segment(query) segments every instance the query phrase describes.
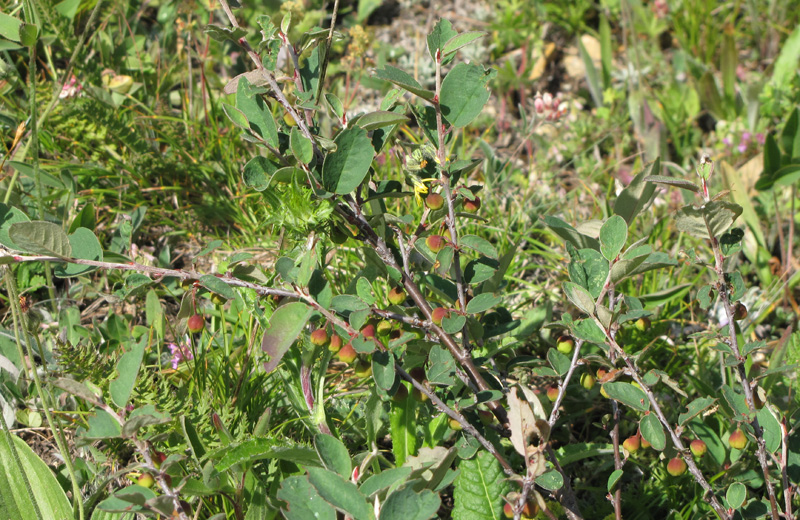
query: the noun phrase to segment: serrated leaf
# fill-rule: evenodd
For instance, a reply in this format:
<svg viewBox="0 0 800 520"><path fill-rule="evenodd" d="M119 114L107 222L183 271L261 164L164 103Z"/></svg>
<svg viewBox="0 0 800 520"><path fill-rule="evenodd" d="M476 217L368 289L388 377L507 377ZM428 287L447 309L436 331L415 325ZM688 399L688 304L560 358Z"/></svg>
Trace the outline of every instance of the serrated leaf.
<svg viewBox="0 0 800 520"><path fill-rule="evenodd" d="M601 228L599 237L601 253L607 260L612 261L619 255L627 239L627 234L628 230L626 221L620 215L614 215L605 222Z"/></svg>
<svg viewBox="0 0 800 520"><path fill-rule="evenodd" d="M314 436L314 442L315 448L324 467L331 471L333 471L345 478L350 478L352 469L351 457L347 449L341 441L329 434L320 433Z"/></svg>
<svg viewBox="0 0 800 520"><path fill-rule="evenodd" d="M467 460L462 460L459 465L459 474L454 483L454 505L452 516L454 520L500 520L502 516L502 509L505 503L503 499L507 492L509 487L499 462L489 452L481 451L474 458Z"/></svg>
<svg viewBox="0 0 800 520"><path fill-rule="evenodd" d="M359 186L366 176L374 156L374 150L366 131L361 128L348 128L339 133L334 140L337 147L336 151L328 153L324 160L322 171L322 183L327 191L338 194L349 194Z"/></svg>
<svg viewBox="0 0 800 520"><path fill-rule="evenodd" d="M322 468L308 468L309 481L322 498L337 509L349 515L355 520L375 520L373 510L355 485L332 472Z"/></svg>
<svg viewBox="0 0 800 520"><path fill-rule="evenodd" d="M32 221L30 222L16 222L11 224L8 230L9 239L24 251L44 255L49 255L69 258L72 253L70 242L66 234L60 226L50 222L40 221Z"/></svg>
<svg viewBox="0 0 800 520"><path fill-rule="evenodd" d="M636 410L643 412L649 410L650 404L646 394L640 389L629 383L621 382L611 382L603 384L603 387L610 398L614 399Z"/></svg>
<svg viewBox="0 0 800 520"><path fill-rule="evenodd" d="M651 443L653 449L660 451L664 450L666 446L666 437L662 426L655 414L650 414L643 416L639 423L642 436L646 441Z"/></svg>
<svg viewBox="0 0 800 520"><path fill-rule="evenodd" d="M485 70L479 65L458 63L447 75L442 82L440 100L443 115L452 126L459 128L466 126L478 115L489 98L490 94L488 83L497 73L494 69Z"/></svg>
<svg viewBox="0 0 800 520"><path fill-rule="evenodd" d="M270 326L265 330L261 345L262 350L270 356L270 360L264 364L266 373L272 372L277 367L285 353L291 346L302 331L314 311L302 302L292 302L277 308L270 318Z"/></svg>

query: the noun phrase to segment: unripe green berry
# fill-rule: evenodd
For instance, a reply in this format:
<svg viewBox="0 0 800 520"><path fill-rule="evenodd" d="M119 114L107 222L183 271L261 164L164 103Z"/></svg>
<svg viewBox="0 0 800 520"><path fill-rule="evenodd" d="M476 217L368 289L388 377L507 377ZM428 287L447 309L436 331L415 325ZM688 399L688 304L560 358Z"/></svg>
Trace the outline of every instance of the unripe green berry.
<svg viewBox="0 0 800 520"><path fill-rule="evenodd" d="M371 363L367 360L359 360L355 365L354 372L357 377L369 377L372 373L372 367Z"/></svg>
<svg viewBox="0 0 800 520"><path fill-rule="evenodd" d="M596 380L592 374L588 373L583 373L580 380L582 386L587 390L591 390L595 386Z"/></svg>
<svg viewBox="0 0 800 520"><path fill-rule="evenodd" d="M444 198L440 194L436 193L431 193L426 197L425 202L427 207L432 210L436 210L441 209L444 205Z"/></svg>
<svg viewBox="0 0 800 520"><path fill-rule="evenodd" d="M387 298L390 303L394 305L400 305L404 303L407 297L406 293L402 287L393 287L389 292Z"/></svg>
<svg viewBox="0 0 800 520"><path fill-rule="evenodd" d="M148 473L142 473L137 480L137 484L148 489L153 487L155 480L152 474Z"/></svg>
<svg viewBox="0 0 800 520"><path fill-rule="evenodd" d="M330 338L330 343L328 344L328 348L330 351L335 353L339 351L342 347L343 342L341 337L337 334L333 334Z"/></svg>
<svg viewBox="0 0 800 520"><path fill-rule="evenodd" d="M648 317L642 317L635 321L635 328L641 332L646 332L651 327L651 323Z"/></svg>
<svg viewBox="0 0 800 520"><path fill-rule="evenodd" d="M378 335L384 337L389 336L393 329L392 322L388 320L382 320L377 324L376 330Z"/></svg>
<svg viewBox="0 0 800 520"><path fill-rule="evenodd" d="M563 335L558 339L556 347L558 351L566 355L572 353L574 346L574 341L569 335Z"/></svg>
<svg viewBox="0 0 800 520"><path fill-rule="evenodd" d="M450 418L448 422L450 428L456 431L460 431L464 428L463 427L457 420Z"/></svg>

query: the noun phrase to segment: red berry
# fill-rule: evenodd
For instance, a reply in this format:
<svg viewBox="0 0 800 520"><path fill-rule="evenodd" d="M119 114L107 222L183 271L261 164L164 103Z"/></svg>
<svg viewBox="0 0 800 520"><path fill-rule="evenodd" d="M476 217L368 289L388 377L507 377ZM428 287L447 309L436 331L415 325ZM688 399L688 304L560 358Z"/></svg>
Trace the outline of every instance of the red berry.
<svg viewBox="0 0 800 520"><path fill-rule="evenodd" d="M480 198L476 196L473 200L465 199L463 205L464 210L471 213L475 213L479 210L481 206L481 202Z"/></svg>
<svg viewBox="0 0 800 520"><path fill-rule="evenodd" d="M376 334L375 327L373 324L367 324L361 329L361 333L367 338L374 338Z"/></svg>
<svg viewBox="0 0 800 520"><path fill-rule="evenodd" d="M205 322L203 316L198 314L193 314L187 321L187 325L189 332L193 333L197 333L202 332L205 326Z"/></svg>

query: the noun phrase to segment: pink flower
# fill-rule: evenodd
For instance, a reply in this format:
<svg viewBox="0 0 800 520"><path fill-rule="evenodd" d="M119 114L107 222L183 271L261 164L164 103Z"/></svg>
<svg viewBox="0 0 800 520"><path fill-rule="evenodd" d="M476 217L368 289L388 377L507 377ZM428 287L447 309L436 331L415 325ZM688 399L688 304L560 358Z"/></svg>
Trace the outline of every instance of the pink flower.
<svg viewBox="0 0 800 520"><path fill-rule="evenodd" d="M75 97L81 93L82 89L82 85L78 83L75 75L73 74L70 78L62 87L61 93L59 95L59 99L62 99Z"/></svg>
<svg viewBox="0 0 800 520"><path fill-rule="evenodd" d="M190 349L188 345L184 344L180 345L180 346L174 343L169 343L168 346L172 356L171 365L173 369L177 369L178 365L182 362L193 359L193 354Z"/></svg>
<svg viewBox="0 0 800 520"><path fill-rule="evenodd" d="M745 142L741 142L737 147L738 152L740 153L744 153L747 149L747 143Z"/></svg>
<svg viewBox="0 0 800 520"><path fill-rule="evenodd" d="M726 146L730 147L732 143L731 138L726 136L726 137L723 138L722 141Z"/></svg>
<svg viewBox="0 0 800 520"><path fill-rule="evenodd" d="M756 139L759 145L764 145L765 141L765 135L762 133L757 133L756 135Z"/></svg>

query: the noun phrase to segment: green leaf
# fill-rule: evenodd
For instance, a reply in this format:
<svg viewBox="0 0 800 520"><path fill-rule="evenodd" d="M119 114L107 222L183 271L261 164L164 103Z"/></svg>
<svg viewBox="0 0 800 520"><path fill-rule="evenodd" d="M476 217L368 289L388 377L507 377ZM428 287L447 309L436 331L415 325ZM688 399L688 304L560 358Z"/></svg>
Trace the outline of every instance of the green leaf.
<svg viewBox="0 0 800 520"><path fill-rule="evenodd" d="M73 519L73 512L69 501L50 468L44 463L22 439L10 434L5 434L0 431L0 468L4 468L0 473L0 517L8 520L49 519Z"/></svg>
<svg viewBox="0 0 800 520"><path fill-rule="evenodd" d="M10 249L15 250L22 251L22 248L14 243L9 236L9 231L11 226L16 223L30 222L30 219L20 210L15 207L0 203L0 243Z"/></svg>
<svg viewBox="0 0 800 520"><path fill-rule="evenodd" d="M766 405L762 409L757 412L757 416L759 423L763 430L763 435L767 449L774 454L781 445L782 433L781 425Z"/></svg>
<svg viewBox="0 0 800 520"><path fill-rule="evenodd" d="M648 169L643 171L636 175L629 185L620 193L614 205L614 212L618 215L624 218L627 223L631 224L634 218L652 203L655 193L656 186L652 183L644 181L646 177L651 176L655 173L660 171L660 158L657 158L654 162L649 165Z"/></svg>
<svg viewBox="0 0 800 520"><path fill-rule="evenodd" d="M412 486L407 486L393 493L386 499L381 508L380 520L427 520L435 517L441 504L439 496L428 489L426 489L419 493L415 493Z"/></svg>
<svg viewBox="0 0 800 520"><path fill-rule="evenodd" d="M285 479L281 482L281 486L277 493L277 498L287 503L288 507L282 509L282 514L289 520L306 520L310 519L321 520L336 520L336 512L328 503L323 500L305 476L293 476Z"/></svg>
<svg viewBox="0 0 800 520"><path fill-rule="evenodd" d="M222 105L223 110L227 116L234 124L236 126L246 131L249 131L250 125L245 115L242 111L237 108L233 106L223 102Z"/></svg>
<svg viewBox="0 0 800 520"><path fill-rule="evenodd" d="M744 484L740 482L733 482L726 491L726 500L728 503L729 507L735 510L742 506L747 496L747 490Z"/></svg>
<svg viewBox="0 0 800 520"><path fill-rule="evenodd" d="M644 178L645 182L662 184L680 188L698 193L702 192L700 186L690 181L659 175L651 175Z"/></svg>
<svg viewBox="0 0 800 520"><path fill-rule="evenodd" d="M242 76L238 83L236 95L236 106L244 115L249 123L248 127L256 134L265 140L265 142L276 148L279 147L278 133L276 124L269 106L260 94L258 89L254 88L246 76Z"/></svg>
<svg viewBox="0 0 800 520"><path fill-rule="evenodd" d="M323 499L339 510L349 515L355 520L375 520L373 510L355 485L332 472L321 468L308 468L309 481Z"/></svg>
<svg viewBox="0 0 800 520"><path fill-rule="evenodd" d="M299 445L285 439L276 439L265 437L259 437L237 443L233 443L207 454L209 460L215 460L214 468L221 473L238 464L251 463L260 460L269 459L286 460L300 465L319 466L319 458L315 451L307 446Z"/></svg>
<svg viewBox="0 0 800 520"><path fill-rule="evenodd" d="M612 492L616 484L623 475L624 473L622 469L618 469L614 471L609 476L607 483L607 491Z"/></svg>
<svg viewBox="0 0 800 520"><path fill-rule="evenodd" d="M120 358L117 364L117 371L118 377L109 383L109 391L112 400L120 409L126 406L134 387L144 354L144 351L147 344L147 336L145 335L140 341L132 346L131 350L123 354Z"/></svg>
<svg viewBox="0 0 800 520"><path fill-rule="evenodd" d="M20 43L25 46L30 47L36 45L38 39L39 33L38 27L34 24L26 23L22 23L19 28Z"/></svg>
<svg viewBox="0 0 800 520"><path fill-rule="evenodd" d="M432 60L436 61L437 50L441 52L447 42L459 34L452 28L452 24L447 19L440 19L436 24L431 32L427 37L427 43L429 54Z"/></svg>
<svg viewBox="0 0 800 520"><path fill-rule="evenodd" d="M219 42L231 41L238 45L239 39L246 37L247 33L245 30L239 27L234 28L214 25L206 25L203 31L213 39Z"/></svg>
<svg viewBox="0 0 800 520"><path fill-rule="evenodd" d="M373 494L396 485L405 481L411 475L413 468L406 466L387 469L371 476L364 481L360 488L361 493L370 498Z"/></svg>
<svg viewBox="0 0 800 520"><path fill-rule="evenodd" d="M688 421L695 417L705 410L711 407L717 400L709 397L701 397L692 401L687 407L687 412L679 414L678 424L682 426Z"/></svg>
<svg viewBox="0 0 800 520"><path fill-rule="evenodd" d="M733 223L742 211L742 207L736 204L724 201L710 201L700 207L689 205L685 206L679 210L676 216L676 223L679 230L700 238L709 239L709 229L714 237L720 237Z"/></svg>
<svg viewBox="0 0 800 520"><path fill-rule="evenodd" d="M767 134L765 141L763 156L763 170L755 186L757 190L764 191L773 187L775 173L781 168L781 157L780 150L773 134Z"/></svg>
<svg viewBox="0 0 800 520"><path fill-rule="evenodd" d="M566 295L573 304L585 313L590 315L594 315L595 309L594 310L595 304L594 300L587 290L573 282L564 282L562 286Z"/></svg>
<svg viewBox="0 0 800 520"><path fill-rule="evenodd" d="M550 364L558 375L562 376L567 373L571 364L571 359L554 348L549 348L547 355L547 359Z"/></svg>
<svg viewBox="0 0 800 520"><path fill-rule="evenodd" d="M498 520L502 518L502 510L505 503L503 498L508 491L509 485L498 461L489 452L481 451L474 458L467 460L462 460L459 465L459 474L454 483L454 506L451 517L455 520L482 520L487 519Z"/></svg>
<svg viewBox="0 0 800 520"><path fill-rule="evenodd" d="M733 411L737 420L747 420L748 422L752 419L752 415L746 403L746 400L743 394L738 393L728 385L723 385L722 388L723 397Z"/></svg>
<svg viewBox="0 0 800 520"><path fill-rule="evenodd" d="M332 309L338 312L351 312L367 310L370 308L369 304L357 296L346 294L337 295L332 298L331 305Z"/></svg>
<svg viewBox="0 0 800 520"><path fill-rule="evenodd" d="M334 141L337 146L336 151L328 154L325 158L322 169L322 183L327 191L338 194L349 194L359 186L366 176L374 156L374 150L365 129L357 128L349 128L339 133Z"/></svg>
<svg viewBox="0 0 800 520"><path fill-rule="evenodd" d="M268 187L273 176L279 169L279 166L275 163L262 156L255 156L245 166L242 173L242 178L246 185L258 191L263 191Z"/></svg>
<svg viewBox="0 0 800 520"><path fill-rule="evenodd" d="M460 49L487 35L489 33L476 31L468 31L454 36L447 41L442 49L442 54L444 57L448 57Z"/></svg>
<svg viewBox="0 0 800 520"><path fill-rule="evenodd" d="M21 20L4 13L0 13L0 37L17 42L20 42L20 27L22 24Z"/></svg>
<svg viewBox="0 0 800 520"><path fill-rule="evenodd" d="M314 311L302 302L292 302L277 308L270 318L270 326L265 330L261 346L262 350L270 356L270 360L264 364L266 373L272 372L277 367L285 353L291 346L302 331Z"/></svg>
<svg viewBox="0 0 800 520"><path fill-rule="evenodd" d="M461 331L466 323L466 317L462 315L451 312L449 316L445 317L442 321L442 327L445 332L449 334L455 334Z"/></svg>
<svg viewBox="0 0 800 520"><path fill-rule="evenodd" d="M347 449L341 441L331 435L321 433L314 436L314 444L318 455L324 467L331 471L335 472L346 479L350 479L352 469L351 458Z"/></svg>
<svg viewBox="0 0 800 520"><path fill-rule="evenodd" d="M395 378L394 356L391 352L385 351L375 351L372 356L372 374L377 386L384 390L389 390L394 386Z"/></svg>
<svg viewBox="0 0 800 520"><path fill-rule="evenodd" d="M469 314L475 314L483 312L490 309L501 302L503 298L498 297L491 293L484 293L477 295L467 303L465 311Z"/></svg>
<svg viewBox="0 0 800 520"><path fill-rule="evenodd" d="M417 450L418 442L416 435L416 402L410 392L404 400L398 403L393 402L390 414L390 432L392 440L392 451L395 458L395 463L397 467L401 466L409 456L415 455Z"/></svg>
<svg viewBox="0 0 800 520"><path fill-rule="evenodd" d="M198 281L199 284L209 290L220 295L229 300L234 299L236 294L233 288L214 275L207 274L201 277Z"/></svg>
<svg viewBox="0 0 800 520"><path fill-rule="evenodd" d="M603 89L601 81L593 61L591 57L584 46L581 38L577 38L579 53L583 62L586 73L586 79L592 99L594 102L596 107L602 107L604 102L603 99Z"/></svg>
<svg viewBox="0 0 800 520"><path fill-rule="evenodd" d="M643 438L649 442L655 450L660 451L664 450L666 446L666 437L662 426L655 414L647 414L640 421L640 430Z"/></svg>
<svg viewBox="0 0 800 520"><path fill-rule="evenodd" d="M138 430L146 426L162 424L165 424L171 421L171 416L165 413L158 412L152 404L150 404L134 409L128 416L122 428L121 435L126 438L131 438L138 433Z"/></svg>
<svg viewBox="0 0 800 520"><path fill-rule="evenodd" d="M561 447L557 451L559 463L563 466L591 457L605 457L614 453L612 444L588 443L576 443Z"/></svg>
<svg viewBox="0 0 800 520"><path fill-rule="evenodd" d="M603 384L603 387L610 398L614 399L636 410L643 412L649 410L649 402L645 393L640 389L629 383L621 382L611 382Z"/></svg>
<svg viewBox="0 0 800 520"><path fill-rule="evenodd" d="M411 76L405 72L397 68L387 65L384 69L375 71L375 77L382 80L388 81L411 93L416 95L428 101L432 101L436 93L425 89Z"/></svg>
<svg viewBox="0 0 800 520"><path fill-rule="evenodd" d="M599 250L599 243L597 239L588 236L581 233L569 224L558 218L553 216L545 216L543 220L547 226L551 228L553 232L567 242L568 242L578 249L583 249L585 248Z"/></svg>
<svg viewBox="0 0 800 520"><path fill-rule="evenodd" d="M478 116L490 95L490 90L487 83L496 75L496 71L492 69L486 70L479 65L459 63L447 74L442 83L440 101L443 115L452 126L460 128L465 126Z"/></svg>
<svg viewBox="0 0 800 520"><path fill-rule="evenodd" d="M599 236L601 252L607 260L612 261L619 255L627 239L627 234L628 230L626 221L620 215L614 215L605 222L601 228Z"/></svg>
<svg viewBox="0 0 800 520"><path fill-rule="evenodd" d="M306 164L310 163L313 158L313 147L311 141L304 137L297 127L293 127L290 134L290 145L293 155L302 163Z"/></svg>
<svg viewBox="0 0 800 520"><path fill-rule="evenodd" d="M780 53L774 64L772 77L770 81L771 85L780 90L788 92L792 79L796 77L797 73L797 64L800 59L800 26L797 26L782 45Z"/></svg>
<svg viewBox="0 0 800 520"><path fill-rule="evenodd" d="M571 243L567 243L567 247L570 257L570 262L568 266L568 270L571 281L576 283L588 291L593 299L599 296L608 277L609 271L609 263L600 252L594 249L585 248L576 251Z"/></svg>
<svg viewBox="0 0 800 520"><path fill-rule="evenodd" d="M121 434L121 425L107 412L99 407L94 409L95 414L88 417L87 421L89 428L83 436L88 439L99 439L119 437Z"/></svg>
<svg viewBox="0 0 800 520"><path fill-rule="evenodd" d="M495 247L488 241L476 235L465 235L459 237L459 246L471 248L477 251L487 257L496 260L498 259L498 253Z"/></svg>
<svg viewBox="0 0 800 520"><path fill-rule="evenodd" d="M72 253L71 245L66 234L60 226L50 222L40 221L32 221L30 222L17 222L10 225L8 232L10 240L24 251L44 255L49 255L69 258Z"/></svg>
<svg viewBox="0 0 800 520"><path fill-rule="evenodd" d="M74 258L97 261L103 261L103 251L100 242L92 231L86 228L81 227L76 230L68 238L72 252ZM54 269L54 274L59 277L69 277L81 275L96 270L98 267L68 263L56 265Z"/></svg>
<svg viewBox="0 0 800 520"><path fill-rule="evenodd" d="M550 491L554 492L560 489L564 484L563 476L557 470L553 469L535 478L535 483L541 487Z"/></svg>
<svg viewBox="0 0 800 520"><path fill-rule="evenodd" d="M368 131L372 131L380 128L397 124L402 124L409 121L409 118L404 115L389 111L375 111L362 116L357 120L356 124L363 129Z"/></svg>

